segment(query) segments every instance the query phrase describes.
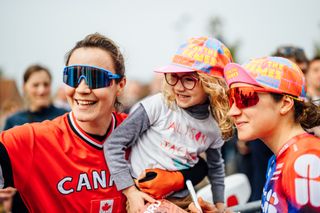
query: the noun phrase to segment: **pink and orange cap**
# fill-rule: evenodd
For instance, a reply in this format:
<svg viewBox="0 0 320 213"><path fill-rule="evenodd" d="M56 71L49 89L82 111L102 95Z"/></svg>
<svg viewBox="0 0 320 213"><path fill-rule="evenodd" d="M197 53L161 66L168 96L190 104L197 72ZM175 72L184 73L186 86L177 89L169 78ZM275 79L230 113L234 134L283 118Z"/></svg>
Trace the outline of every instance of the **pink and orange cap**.
<svg viewBox="0 0 320 213"><path fill-rule="evenodd" d="M275 92L290 95L302 101L306 99L306 85L304 75L298 66L294 63L287 59L280 57L263 57L249 60L248 62L241 65L235 63L231 63L227 65L224 69L224 75L229 87L234 83L245 83L262 87L266 89L271 92Z"/></svg>
<svg viewBox="0 0 320 213"><path fill-rule="evenodd" d="M190 72L194 72L194 71L207 73L207 74L219 77L223 77L223 70L226 65L232 61L232 57L230 52L228 48L221 42L216 39L208 37L196 37L189 39L187 43L182 44L178 49L172 59L172 63L164 67L161 67L155 70L155 72L166 73Z"/></svg>

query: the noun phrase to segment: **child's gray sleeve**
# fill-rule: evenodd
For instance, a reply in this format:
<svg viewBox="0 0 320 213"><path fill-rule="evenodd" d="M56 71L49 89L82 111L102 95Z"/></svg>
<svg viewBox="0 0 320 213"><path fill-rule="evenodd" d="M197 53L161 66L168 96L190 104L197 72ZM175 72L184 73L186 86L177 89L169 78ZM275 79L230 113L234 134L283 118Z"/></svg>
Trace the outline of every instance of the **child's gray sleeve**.
<svg viewBox="0 0 320 213"><path fill-rule="evenodd" d="M225 176L224 163L221 152L221 148L214 149L210 148L206 151L207 158L208 170L208 176L211 186L212 193L213 197L213 202L215 203L220 202L224 202L224 187L225 189L224 180Z"/></svg>
<svg viewBox="0 0 320 213"><path fill-rule="evenodd" d="M130 173L130 169L127 161L125 157L126 150L135 143L140 135L150 127L149 119L145 110L143 106L140 103L139 106L124 120L120 126L115 129L106 141L103 146L104 154L110 173L111 177L111 181L114 181L118 190L122 190L135 184Z"/></svg>

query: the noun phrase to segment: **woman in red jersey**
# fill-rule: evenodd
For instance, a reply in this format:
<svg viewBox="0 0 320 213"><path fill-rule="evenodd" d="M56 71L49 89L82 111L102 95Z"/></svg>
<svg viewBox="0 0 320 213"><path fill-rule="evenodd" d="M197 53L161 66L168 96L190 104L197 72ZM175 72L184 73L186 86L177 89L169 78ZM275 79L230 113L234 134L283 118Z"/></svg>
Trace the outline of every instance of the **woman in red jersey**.
<svg viewBox="0 0 320 213"><path fill-rule="evenodd" d="M125 198L114 184L114 180L110 179L110 174L103 154L102 145L115 128L128 116L117 111L119 104L117 99L126 84L124 59L116 44L108 38L96 33L87 36L76 44L66 55L66 65L63 71L63 80L66 85L65 91L71 109L70 113L58 117L54 120L22 125L0 133L0 189L0 199L11 197L15 190L18 190L29 212L126 212ZM184 175L179 175L176 181L179 186L184 180ZM173 179L169 185L158 186L159 191L176 183ZM158 172L157 180L165 176L165 171ZM148 201L153 202L151 197Z"/></svg>
<svg viewBox="0 0 320 213"><path fill-rule="evenodd" d="M0 136L0 145L2 177L2 187L14 186L19 192L29 212L97 212L102 209L114 212L125 212L125 198L116 188L110 178L108 169L105 163L102 148L102 144L115 127L119 125L127 115L115 112L117 104L117 97L125 85L124 68L123 58L118 48L113 41L99 34L93 34L80 41L76 45L66 56L66 66L63 71L63 80L66 85L66 94L72 111L51 121L29 124L13 128L7 131L2 132Z"/></svg>
<svg viewBox="0 0 320 213"><path fill-rule="evenodd" d="M224 71L225 77L230 88L229 92L230 108L229 114L233 119L237 128L239 139L247 141L259 138L267 145L274 154L269 161L267 173L267 178L262 195L261 212L320 212L320 139L310 134L305 130L320 124L320 110L314 104L305 102L306 96L306 91L304 75L298 66L292 62L284 58L278 57L265 57L263 58L253 59L241 66L237 64L230 64L226 66Z"/></svg>
<svg viewBox="0 0 320 213"><path fill-rule="evenodd" d="M320 124L320 110L314 104L305 102L306 95L305 80L302 72L298 66L292 62L284 58L278 57L265 57L251 60L241 66L237 64L233 63L228 64L224 70L225 77L229 87L229 95L230 107L229 114L233 119L237 128L239 139L247 141L259 138L267 145L274 154L269 161L267 173L267 179L262 194L261 211L270 213L305 212L320 212L320 139L310 134L305 130ZM213 212L217 209L211 204L200 200L200 205L202 208L203 212ZM190 207L191 212L199 212L193 204Z"/></svg>

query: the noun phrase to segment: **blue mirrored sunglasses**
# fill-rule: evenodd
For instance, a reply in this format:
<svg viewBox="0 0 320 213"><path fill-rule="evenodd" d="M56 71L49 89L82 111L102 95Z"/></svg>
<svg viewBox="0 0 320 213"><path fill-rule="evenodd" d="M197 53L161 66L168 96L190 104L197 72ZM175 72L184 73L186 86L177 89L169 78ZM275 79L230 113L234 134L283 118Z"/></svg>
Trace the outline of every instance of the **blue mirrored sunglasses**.
<svg viewBox="0 0 320 213"><path fill-rule="evenodd" d="M111 71L98 67L86 65L72 65L70 66L66 66L63 71L63 82L68 85L75 88L79 85L82 79L84 79L86 83L89 87L90 89L94 89L108 87L112 81L112 79L119 79L123 76L117 74L113 74Z"/></svg>

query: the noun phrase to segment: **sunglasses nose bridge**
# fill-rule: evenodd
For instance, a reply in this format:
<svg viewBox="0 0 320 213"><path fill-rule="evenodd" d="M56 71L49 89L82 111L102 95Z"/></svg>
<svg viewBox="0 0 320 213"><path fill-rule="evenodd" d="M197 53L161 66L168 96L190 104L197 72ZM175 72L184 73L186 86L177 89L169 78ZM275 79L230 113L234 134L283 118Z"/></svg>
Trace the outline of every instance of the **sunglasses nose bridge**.
<svg viewBox="0 0 320 213"><path fill-rule="evenodd" d="M82 94L86 93L87 94L91 92L91 89L87 84L85 80L83 81L81 80L75 89L77 93L82 93Z"/></svg>
<svg viewBox="0 0 320 213"><path fill-rule="evenodd" d="M77 84L78 82L78 86L80 84L83 79L88 86L88 80L86 76L82 75L79 77Z"/></svg>
<svg viewBox="0 0 320 213"><path fill-rule="evenodd" d="M84 90L90 89L90 86L89 86L87 77L83 75L82 74L79 78L78 83L76 89L81 90L86 89ZM82 82L83 79L83 84Z"/></svg>

